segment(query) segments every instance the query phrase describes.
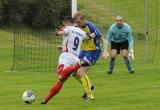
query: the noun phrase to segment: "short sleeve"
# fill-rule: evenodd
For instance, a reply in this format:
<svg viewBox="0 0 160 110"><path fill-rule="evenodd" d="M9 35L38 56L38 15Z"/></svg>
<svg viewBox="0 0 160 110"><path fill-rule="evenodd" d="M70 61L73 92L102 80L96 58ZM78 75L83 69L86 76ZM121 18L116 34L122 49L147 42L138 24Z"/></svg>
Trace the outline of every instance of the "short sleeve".
<svg viewBox="0 0 160 110"><path fill-rule="evenodd" d="M95 36L99 38L102 37L102 35L98 28L94 25L90 23L88 25L91 33L93 33L93 32L97 35Z"/></svg>

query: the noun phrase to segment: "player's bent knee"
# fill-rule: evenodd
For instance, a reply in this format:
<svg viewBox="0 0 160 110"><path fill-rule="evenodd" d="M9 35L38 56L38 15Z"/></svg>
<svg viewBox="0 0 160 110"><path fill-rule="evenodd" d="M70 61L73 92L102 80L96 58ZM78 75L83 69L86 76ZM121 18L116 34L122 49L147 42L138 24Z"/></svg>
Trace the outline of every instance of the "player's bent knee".
<svg viewBox="0 0 160 110"><path fill-rule="evenodd" d="M122 50L122 56L124 57L128 57L128 51L126 50Z"/></svg>
<svg viewBox="0 0 160 110"><path fill-rule="evenodd" d="M64 78L60 75L58 75L58 79L60 80Z"/></svg>
<svg viewBox="0 0 160 110"><path fill-rule="evenodd" d="M63 80L61 79L57 80L63 84L65 82L64 78Z"/></svg>
<svg viewBox="0 0 160 110"><path fill-rule="evenodd" d="M128 54L122 54L123 58L127 58L128 56Z"/></svg>
<svg viewBox="0 0 160 110"><path fill-rule="evenodd" d="M116 58L117 54L116 53L112 53L111 57L114 58Z"/></svg>
<svg viewBox="0 0 160 110"><path fill-rule="evenodd" d="M77 76L82 77L85 75L85 72L82 68L78 70L76 74Z"/></svg>
<svg viewBox="0 0 160 110"><path fill-rule="evenodd" d="M79 72L78 71L77 76L82 77L86 74L85 73Z"/></svg>
<svg viewBox="0 0 160 110"><path fill-rule="evenodd" d="M68 78L64 76L60 74L59 73L58 78L61 82L62 81L67 79Z"/></svg>

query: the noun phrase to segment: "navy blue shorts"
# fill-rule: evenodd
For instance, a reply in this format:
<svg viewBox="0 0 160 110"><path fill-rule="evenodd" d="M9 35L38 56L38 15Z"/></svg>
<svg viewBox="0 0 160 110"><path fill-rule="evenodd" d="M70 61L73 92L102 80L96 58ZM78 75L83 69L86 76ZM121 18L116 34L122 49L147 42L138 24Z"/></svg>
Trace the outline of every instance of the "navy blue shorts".
<svg viewBox="0 0 160 110"><path fill-rule="evenodd" d="M86 57L92 66L93 65L94 65L100 56L101 54L101 50L86 50L88 51L82 50L79 56L80 59Z"/></svg>

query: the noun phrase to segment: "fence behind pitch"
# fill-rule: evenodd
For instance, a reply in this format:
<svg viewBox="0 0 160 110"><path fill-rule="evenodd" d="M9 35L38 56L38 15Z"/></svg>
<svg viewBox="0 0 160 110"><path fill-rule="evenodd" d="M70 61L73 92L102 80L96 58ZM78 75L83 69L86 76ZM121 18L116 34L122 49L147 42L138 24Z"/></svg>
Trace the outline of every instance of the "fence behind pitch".
<svg viewBox="0 0 160 110"><path fill-rule="evenodd" d="M160 34L159 36L160 28L160 23L158 22L160 19L160 2L157 0L152 1L150 0L112 0L78 0L78 10L83 11L87 15L88 19L99 27L105 37L109 27L114 21L115 16L119 15L123 16L125 21L132 27L134 39L134 48L135 60L133 63L137 64L140 63L142 64L147 63L160 63ZM14 43L14 56L13 60L14 62L12 70L16 70L39 71L51 71L56 70L57 62L59 53L56 47L61 43L61 39L55 36L54 35L52 30L37 30L30 28L26 28L19 23L19 24L15 26ZM117 63L122 65L123 59L118 56ZM102 64L106 63L106 61L101 60L97 63ZM63 7L66 5L62 6Z"/></svg>
<svg viewBox="0 0 160 110"><path fill-rule="evenodd" d="M160 2L157 0L107 0L79 0L78 3L78 9L83 11L88 17L88 19L98 26L105 36L108 31L110 25L114 23L115 18L118 14L124 17L124 21L130 25L133 31L134 41L134 49L135 59L134 63L160 63L160 35L158 34L160 31L160 23L158 22L160 19ZM118 62L123 63L121 57L120 59L119 57Z"/></svg>
<svg viewBox="0 0 160 110"><path fill-rule="evenodd" d="M63 39L55 35L54 30L54 29L59 27L59 26L62 22L63 17L67 15L71 15L71 1L69 0L65 1L61 0L56 0L52 1L48 0L42 0L36 2L42 2L40 6L40 10L36 11L37 12L33 13L38 15L36 17L30 16L31 17L22 18L18 13L17 16L17 21L16 19L14 26L14 46L13 63L12 70L17 71L55 71L57 66L58 56L60 53L57 48L58 45L61 45L61 40ZM44 22L48 22L45 20L51 20L49 21L53 23L48 23L48 27L42 23L44 19ZM29 25L24 23L24 21L35 21L30 23ZM35 3L32 1L27 1L31 4ZM47 8L48 3L52 3L51 5L50 7L48 6ZM53 14L52 17L46 15L50 15ZM15 3L15 8L18 4ZM20 4L25 6L27 5L25 4ZM46 18L42 19L45 15ZM54 18L52 18L53 16L54 14ZM51 7L51 6L54 6L55 7ZM54 9L50 9L50 8L53 8Z"/></svg>

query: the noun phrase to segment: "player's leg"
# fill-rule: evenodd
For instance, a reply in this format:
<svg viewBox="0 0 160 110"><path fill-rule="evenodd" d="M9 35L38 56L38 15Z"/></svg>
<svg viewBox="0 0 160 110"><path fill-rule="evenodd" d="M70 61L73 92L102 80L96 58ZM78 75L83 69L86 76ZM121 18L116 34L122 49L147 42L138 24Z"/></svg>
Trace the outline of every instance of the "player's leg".
<svg viewBox="0 0 160 110"><path fill-rule="evenodd" d="M84 94L82 95L82 99L84 99L84 101L87 96L87 94L86 94L89 90L90 92L90 89L88 89L87 82L90 82L90 80L88 76L87 77L87 73L85 76L81 77L77 75L74 75L75 80L76 79L81 83L83 90L87 92L85 93L84 91ZM92 84L91 84L91 91L95 90L94 89L94 85ZM85 78L86 77L88 78ZM85 84L86 84L86 85L85 86Z"/></svg>
<svg viewBox="0 0 160 110"><path fill-rule="evenodd" d="M134 73L134 71L131 65L130 59L128 57L128 50L124 49L122 51L122 55L124 59L126 67L127 67L129 73Z"/></svg>
<svg viewBox="0 0 160 110"><path fill-rule="evenodd" d="M45 96L45 97L41 102L41 104L45 104L54 96L62 89L63 84L65 80L64 81L58 80L55 85L52 86L47 96Z"/></svg>
<svg viewBox="0 0 160 110"><path fill-rule="evenodd" d="M82 99L88 99L86 98L90 97L90 99L94 99L91 89L91 87L92 85L90 80L86 74L86 73L88 69L89 68L82 68L82 67L77 71L76 76L78 77L75 77L81 84L84 91L84 93L82 97L84 98ZM93 54L88 51L83 51L85 50L81 51L80 55L79 56L80 59L84 58L85 59L89 61L89 62L91 66L93 62L91 54Z"/></svg>
<svg viewBox="0 0 160 110"><path fill-rule="evenodd" d="M86 65L85 66L89 63L87 61L87 64L84 60L80 60L82 61L76 63L72 65L70 62L74 62L76 61L74 60L79 58L74 58L74 56L72 57L71 55L72 60L68 60L69 58L70 57L66 55L68 54L64 55L66 54L62 54L59 59L59 63L60 63L58 66L58 79L59 79L55 85L53 86L49 92L49 93L44 99L41 103L41 104L45 104L54 96L60 91L65 80L69 78L67 77L71 76L69 75L78 69L82 66Z"/></svg>
<svg viewBox="0 0 160 110"><path fill-rule="evenodd" d="M117 43L111 42L111 58L109 64L108 72L106 73L111 74L112 74L114 68L116 56L117 56L117 52L119 55L120 50L119 45Z"/></svg>
<svg viewBox="0 0 160 110"><path fill-rule="evenodd" d="M62 89L63 83L67 80L71 73L78 69L80 66L77 62L75 65L69 66L65 68L64 64L60 64L58 67L58 79L59 79L56 84L52 86L48 94L41 103L41 104L45 104L46 103L54 96Z"/></svg>
<svg viewBox="0 0 160 110"><path fill-rule="evenodd" d="M91 84L90 80L87 75L86 72L88 69L89 68L86 68L82 67L84 68L81 67L77 72L74 77L75 78L80 82L84 91L84 93L82 97L84 100L90 99L93 100L94 98L93 94L92 93L93 87L94 89L93 84Z"/></svg>
<svg viewBox="0 0 160 110"><path fill-rule="evenodd" d="M60 64L59 66L58 64L58 79L59 79L56 83L56 84L52 86L48 94L43 100L41 103L41 104L45 104L54 96L61 90L64 82L68 79L69 75L69 73L71 73L76 70L73 70L76 68L72 66L66 67L64 70L64 64ZM68 74L65 74L66 73Z"/></svg>
<svg viewBox="0 0 160 110"><path fill-rule="evenodd" d="M127 67L129 73L134 73L134 71L131 65L130 59L128 57L128 47L129 45L127 40L126 42L122 43L121 44L121 50L122 52L121 53L124 59L126 67Z"/></svg>
<svg viewBox="0 0 160 110"><path fill-rule="evenodd" d="M86 68L80 68L77 73L77 74L79 77L80 82L81 82L84 92L84 93L82 97L84 100L89 99L94 99L94 97L92 91L94 88L93 84L91 84L90 80L86 74L86 73L88 69ZM84 58L89 60L87 61L89 61L91 65L94 65L100 56L101 55L101 51L97 50L93 50L95 51L82 51L81 55L80 53L80 58Z"/></svg>
<svg viewBox="0 0 160 110"><path fill-rule="evenodd" d="M91 84L89 77L87 75L83 76L83 78L81 78L82 84L84 84L83 87L86 87L86 89L84 89L85 92L83 93L82 98L83 100L87 100L87 99L93 100L94 99L94 96L92 92L94 88L94 85L93 84ZM85 84L86 84L86 85ZM89 85L89 86L88 86Z"/></svg>
<svg viewBox="0 0 160 110"><path fill-rule="evenodd" d="M117 56L117 50L116 49L112 49L111 52L111 57L109 65L108 74L112 74L114 68L116 56Z"/></svg>

